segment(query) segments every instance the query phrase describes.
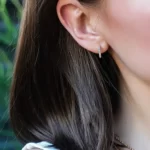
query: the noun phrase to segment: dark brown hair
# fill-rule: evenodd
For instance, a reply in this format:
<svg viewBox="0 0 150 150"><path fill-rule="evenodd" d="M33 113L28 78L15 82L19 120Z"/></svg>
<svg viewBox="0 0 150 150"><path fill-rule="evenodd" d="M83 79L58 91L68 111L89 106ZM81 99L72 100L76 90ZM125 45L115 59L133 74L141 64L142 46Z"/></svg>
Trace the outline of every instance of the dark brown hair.
<svg viewBox="0 0 150 150"><path fill-rule="evenodd" d="M57 0L26 0L21 25L15 60L15 65L11 90L10 101L10 117L13 128L17 136L23 144L30 142L48 141L52 143L61 150L109 150L113 148L115 144L114 139L113 117L118 110L119 102L119 98L118 94L119 88L119 71L109 52L109 51L103 54L102 59L99 59L98 55L90 52L84 49L76 43L76 42L61 24L57 16L56 10ZM92 5L92 0L79 0L83 3Z"/></svg>

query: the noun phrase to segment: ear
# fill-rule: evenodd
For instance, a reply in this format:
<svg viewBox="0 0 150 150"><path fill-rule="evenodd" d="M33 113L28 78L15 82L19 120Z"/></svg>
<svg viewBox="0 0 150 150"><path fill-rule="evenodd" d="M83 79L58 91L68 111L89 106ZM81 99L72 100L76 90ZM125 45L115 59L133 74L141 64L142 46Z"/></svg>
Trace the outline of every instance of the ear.
<svg viewBox="0 0 150 150"><path fill-rule="evenodd" d="M94 30L95 26L93 21L97 20L95 19L93 19L93 14L91 13L95 10L92 11L91 12L89 7L87 8L79 3L78 1L74 0L59 0L57 4L57 11L58 17L63 26L65 27L72 36L77 42L80 45L84 48L94 53L98 53L98 50L100 46L101 48L101 53L105 52L108 48L108 45L106 41L104 40L102 35L96 31Z"/></svg>

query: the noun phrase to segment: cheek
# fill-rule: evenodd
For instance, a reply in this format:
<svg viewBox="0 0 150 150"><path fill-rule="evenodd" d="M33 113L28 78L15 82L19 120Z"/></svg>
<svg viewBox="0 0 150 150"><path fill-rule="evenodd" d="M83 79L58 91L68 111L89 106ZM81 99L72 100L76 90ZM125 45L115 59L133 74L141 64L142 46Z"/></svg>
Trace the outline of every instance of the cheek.
<svg viewBox="0 0 150 150"><path fill-rule="evenodd" d="M106 31L108 32L106 37L110 45L118 56L129 69L138 75L141 76L150 80L150 27L150 0L106 0L105 19L105 23L107 28Z"/></svg>

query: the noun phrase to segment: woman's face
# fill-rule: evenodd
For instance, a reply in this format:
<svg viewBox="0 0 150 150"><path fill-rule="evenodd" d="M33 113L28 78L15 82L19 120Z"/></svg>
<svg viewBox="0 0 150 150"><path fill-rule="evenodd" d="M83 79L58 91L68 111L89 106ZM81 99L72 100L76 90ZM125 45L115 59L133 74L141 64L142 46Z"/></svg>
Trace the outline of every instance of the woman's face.
<svg viewBox="0 0 150 150"><path fill-rule="evenodd" d="M145 80L150 81L150 0L105 0L105 4L103 16L104 24L106 30L105 31L105 36L106 40L113 50L113 54L116 60L118 65L122 71L126 69L133 73L137 76Z"/></svg>

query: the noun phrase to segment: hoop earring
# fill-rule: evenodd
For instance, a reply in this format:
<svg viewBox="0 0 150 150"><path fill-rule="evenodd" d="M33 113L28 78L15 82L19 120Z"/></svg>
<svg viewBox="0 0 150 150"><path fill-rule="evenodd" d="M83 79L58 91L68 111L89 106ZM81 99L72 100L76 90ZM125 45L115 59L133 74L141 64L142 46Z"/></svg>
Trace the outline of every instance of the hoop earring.
<svg viewBox="0 0 150 150"><path fill-rule="evenodd" d="M101 47L98 48L99 58L101 58Z"/></svg>

